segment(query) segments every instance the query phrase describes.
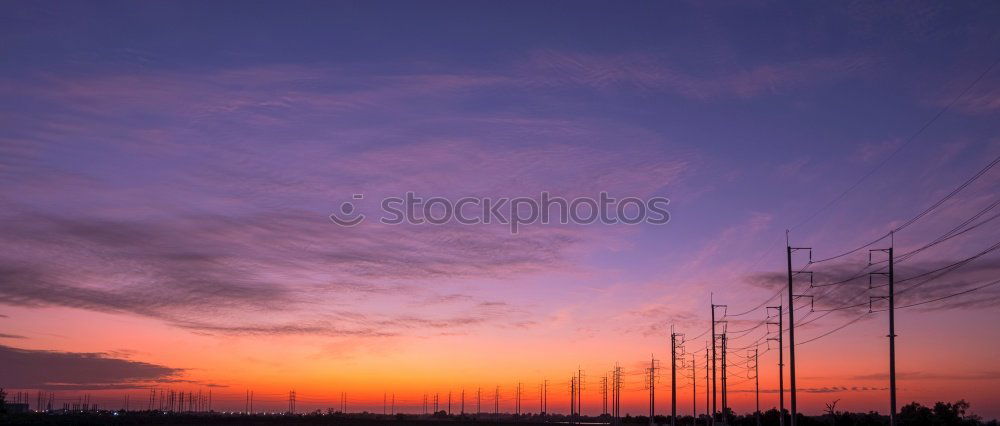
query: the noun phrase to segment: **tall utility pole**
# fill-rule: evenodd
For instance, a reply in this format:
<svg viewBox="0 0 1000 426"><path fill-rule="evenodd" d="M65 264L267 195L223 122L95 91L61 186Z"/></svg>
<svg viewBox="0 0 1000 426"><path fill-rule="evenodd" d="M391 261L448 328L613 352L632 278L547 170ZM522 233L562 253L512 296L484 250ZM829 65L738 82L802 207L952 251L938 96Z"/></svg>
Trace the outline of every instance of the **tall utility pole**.
<svg viewBox="0 0 1000 426"><path fill-rule="evenodd" d="M465 396L465 392L464 387L461 392L460 414L463 418L465 414L464 408Z"/></svg>
<svg viewBox="0 0 1000 426"><path fill-rule="evenodd" d="M622 367L616 362L613 370L611 370L611 422L616 425L621 424L621 404L622 382Z"/></svg>
<svg viewBox="0 0 1000 426"><path fill-rule="evenodd" d="M539 387L539 406L540 410L539 411L539 415L544 419L545 410L544 409L544 384L540 384Z"/></svg>
<svg viewBox="0 0 1000 426"><path fill-rule="evenodd" d="M676 386L677 350L677 336L679 335L671 330L671 425L676 426L676 418L677 414L676 405L676 395L677 391Z"/></svg>
<svg viewBox="0 0 1000 426"><path fill-rule="evenodd" d="M608 413L608 377L606 373L601 382L602 396L602 415Z"/></svg>
<svg viewBox="0 0 1000 426"><path fill-rule="evenodd" d="M610 410L609 414L612 419L612 423L616 422L614 418L616 405L615 401L616 393L615 388L617 383L615 373L616 368L611 369L610 383L610 387L609 391L610 395ZM615 365L617 368L617 363Z"/></svg>
<svg viewBox="0 0 1000 426"><path fill-rule="evenodd" d="M543 380L543 407L542 412L543 414L547 414L547 398L548 380L546 379L547 380Z"/></svg>
<svg viewBox="0 0 1000 426"><path fill-rule="evenodd" d="M710 425L712 421L709 411L709 370L709 353L708 342L706 342L705 351L705 414L707 418L706 425Z"/></svg>
<svg viewBox="0 0 1000 426"><path fill-rule="evenodd" d="M477 393L476 414L477 419L478 417L481 413L481 387L477 389Z"/></svg>
<svg viewBox="0 0 1000 426"><path fill-rule="evenodd" d="M696 359L694 353L691 354L692 360L691 364L692 376L692 412L693 424L696 423L697 417L697 382L696 363Z"/></svg>
<svg viewBox="0 0 1000 426"><path fill-rule="evenodd" d="M576 400L576 379L575 375L571 376L570 385L570 412L571 420L575 416L576 412L576 406L575 408Z"/></svg>
<svg viewBox="0 0 1000 426"><path fill-rule="evenodd" d="M721 307L725 309L727 305L718 305L714 304L714 293L711 296L711 309L712 349L711 357L712 375L712 418L714 423L717 411L717 376L716 369L717 365L716 340L718 336L716 333L716 323L725 321L716 321L716 308Z"/></svg>
<svg viewBox="0 0 1000 426"><path fill-rule="evenodd" d="M495 390L494 401L494 414L495 418L499 421L499 403L500 387L496 386Z"/></svg>
<svg viewBox="0 0 1000 426"><path fill-rule="evenodd" d="M728 398L729 396L727 392L729 390L726 371L730 370L726 360L726 353L730 351L726 347L726 327L724 324L722 327L722 424L729 424L729 402Z"/></svg>
<svg viewBox="0 0 1000 426"><path fill-rule="evenodd" d="M649 395L649 421L650 426L654 426L655 406L655 386L657 372L656 361L651 354L650 366L647 370Z"/></svg>
<svg viewBox="0 0 1000 426"><path fill-rule="evenodd" d="M895 344L894 307L894 276L893 272L894 262L893 246L888 249L889 257L889 330L890 352L890 426L896 426L896 380L895 357ZM895 238L892 234L890 238Z"/></svg>
<svg viewBox="0 0 1000 426"><path fill-rule="evenodd" d="M767 319L774 318L770 315L772 310L776 311L777 322L768 321L767 326L776 324L778 328L777 337L768 337L767 341L777 341L779 360L778 358L779 386L779 426L784 426L785 411L784 400L784 366L783 355L784 351L783 346L783 310L781 305L777 306L770 306L766 307L767 311Z"/></svg>
<svg viewBox="0 0 1000 426"><path fill-rule="evenodd" d="M714 424L716 409L716 374L715 370L716 364L716 345L715 341L716 337L716 327L714 297L714 293L713 295L711 305L711 338L712 342L711 347L712 386L711 392L712 394L712 408L711 412L712 422Z"/></svg>
<svg viewBox="0 0 1000 426"><path fill-rule="evenodd" d="M888 280L888 296L870 297L870 312L871 310L871 299L888 299L889 327L889 379L890 383L889 387L890 393L890 426L896 426L896 389L895 354L895 328L894 283L894 234L890 233L890 237L892 242L889 248L885 249L875 249L869 251L869 264L872 264L872 252L883 252L888 254L888 272L875 272L869 273L869 286L871 289L871 275L885 275Z"/></svg>
<svg viewBox="0 0 1000 426"><path fill-rule="evenodd" d="M521 408L521 392L522 386L520 382L517 383L516 394L515 415L515 419L516 419L520 416Z"/></svg>
<svg viewBox="0 0 1000 426"><path fill-rule="evenodd" d="M797 403L796 394L795 361L794 317L794 301L792 259L792 255L793 251L804 250L808 250L810 264L812 261L812 255L811 248L799 247L791 247L788 241L788 231L786 231L787 276L789 331L789 360L790 410L791 426L797 426Z"/></svg>
<svg viewBox="0 0 1000 426"><path fill-rule="evenodd" d="M447 415L451 416L451 411L452 393L449 389L448 395L447 410Z"/></svg>
<svg viewBox="0 0 1000 426"><path fill-rule="evenodd" d="M613 422L616 426L620 424L620 397L622 385L621 366L616 362L612 374L612 412Z"/></svg>
<svg viewBox="0 0 1000 426"><path fill-rule="evenodd" d="M753 363L755 391L755 417L757 426L760 426L761 423L760 414L759 381L759 362L758 357L759 355L758 350L759 348L755 347L753 354Z"/></svg>
<svg viewBox="0 0 1000 426"><path fill-rule="evenodd" d="M583 381L582 370L578 365L577 376L577 402L576 406L577 410L577 415L582 417L582 399Z"/></svg>

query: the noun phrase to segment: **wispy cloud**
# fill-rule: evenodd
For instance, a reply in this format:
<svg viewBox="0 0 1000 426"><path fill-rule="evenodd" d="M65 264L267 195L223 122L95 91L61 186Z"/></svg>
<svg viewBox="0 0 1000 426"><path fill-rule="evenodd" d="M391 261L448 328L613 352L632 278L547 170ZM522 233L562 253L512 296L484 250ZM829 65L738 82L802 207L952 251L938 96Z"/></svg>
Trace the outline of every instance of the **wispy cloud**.
<svg viewBox="0 0 1000 426"><path fill-rule="evenodd" d="M68 390L89 389L125 389L146 387L152 382L171 380L185 370L154 364L115 358L102 353L80 353L22 349L0 345L0 374L4 379L4 385L9 388L20 389Z"/></svg>

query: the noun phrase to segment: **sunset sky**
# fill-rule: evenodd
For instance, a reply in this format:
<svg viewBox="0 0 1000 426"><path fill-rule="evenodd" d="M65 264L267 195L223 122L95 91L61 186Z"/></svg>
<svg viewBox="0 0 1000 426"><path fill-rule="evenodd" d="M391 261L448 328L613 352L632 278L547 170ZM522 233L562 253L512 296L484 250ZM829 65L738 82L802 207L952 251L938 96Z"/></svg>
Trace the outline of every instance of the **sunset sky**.
<svg viewBox="0 0 1000 426"><path fill-rule="evenodd" d="M679 414L691 414L690 359L696 357L698 411L704 413L705 353L711 301L729 306L731 406L740 413L754 410L753 380L748 380L747 349L760 347L761 408L777 406L777 346L761 323L785 283L785 229L793 246L811 247L817 261L859 247L898 227L956 189L1000 155L1000 65L1000 2L568 2L14 2L0 6L0 382L9 392L55 392L59 405L85 394L112 409L126 396L144 405L150 388L213 393L215 409L242 409L246 390L253 390L260 409L285 409L288 390L297 390L299 411L335 407L347 391L350 411L381 411L383 394L396 395L397 411L420 412L424 394L466 392L466 411L481 386L485 410L500 385L502 410L514 410L514 387L523 383L525 409L537 412L539 383L549 380L549 412L569 412L569 377L584 370L584 414L601 413L600 380L618 362L626 372L622 414L648 412L642 374L652 355L661 362L656 411L669 414L670 327L686 335L684 369L679 375ZM899 403L966 400L983 417L1000 418L1000 284L896 312ZM868 297L886 294L862 279L815 289L801 279L796 292L815 296L796 303L799 410L814 415L839 398L838 409L888 412L887 313L868 314ZM898 306L972 290L1000 278L1000 219L1000 167L994 167L893 237L898 255L919 248L964 223L981 225L896 263ZM370 220L354 227L339 227L327 217L359 193L358 210L374 217L382 197L538 197L542 191L564 197L667 197L671 219L667 225L532 224L512 235L503 224L386 225ZM814 270L816 283L836 282L866 268L869 248L887 248L887 239L835 260L809 265L807 253L796 253L794 268ZM986 251L985 255L937 279L911 278Z"/></svg>

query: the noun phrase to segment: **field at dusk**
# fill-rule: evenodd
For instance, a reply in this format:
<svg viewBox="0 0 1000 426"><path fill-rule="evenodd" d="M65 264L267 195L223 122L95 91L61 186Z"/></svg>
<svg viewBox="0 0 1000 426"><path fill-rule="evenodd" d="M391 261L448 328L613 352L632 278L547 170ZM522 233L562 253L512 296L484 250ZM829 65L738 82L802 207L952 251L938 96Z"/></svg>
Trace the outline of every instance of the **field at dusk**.
<svg viewBox="0 0 1000 426"><path fill-rule="evenodd" d="M312 424L434 426L501 422L755 426L989 424L1000 413L1000 2L392 1L293 1L6 1L0 11L0 424Z"/></svg>

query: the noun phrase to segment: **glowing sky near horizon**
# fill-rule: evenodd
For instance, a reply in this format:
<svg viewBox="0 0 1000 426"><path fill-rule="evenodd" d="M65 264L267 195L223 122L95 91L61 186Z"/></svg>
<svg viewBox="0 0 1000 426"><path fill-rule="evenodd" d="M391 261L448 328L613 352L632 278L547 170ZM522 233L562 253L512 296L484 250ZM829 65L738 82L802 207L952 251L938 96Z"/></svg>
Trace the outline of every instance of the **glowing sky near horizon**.
<svg viewBox="0 0 1000 426"><path fill-rule="evenodd" d="M550 381L549 411L568 412L568 379L578 367L587 372L583 412L600 412L600 379L618 361L626 371L623 413L644 414L648 406L641 373L652 355L669 367L669 327L688 335L687 350L696 352L698 411L704 411L704 349L711 297L734 314L756 307L778 291L785 269L784 236L823 259L883 235L941 198L1000 154L1000 68L990 72L910 144L908 139L1000 57L1000 3L913 3L476 2L278 2L6 3L0 11L0 356L0 388L54 391L66 401L88 393L114 407L126 393L143 402L149 387L212 392L218 408L242 408L245 389L254 389L261 408L284 409L287 390L297 390L300 409L336 407L341 392L348 392L352 408L381 412L383 393L395 394L402 411L420 412L423 394L468 394L501 388L503 409L512 411L514 386L523 382L526 409L536 412L538 384ZM1000 285L898 312L899 404L967 399L976 414L1000 418ZM425 196L536 197L543 191L562 196L667 197L672 221L665 225L529 225L515 236L495 225L334 225L327 217L355 194L366 194L358 208L373 213L380 199L409 191ZM838 409L887 411L887 319L879 312L796 349L800 410L813 415L838 398ZM894 238L899 253L919 248L998 200L1000 169L993 170ZM998 242L1000 227L993 221L913 256L896 267L901 280L970 256ZM993 252L955 272L900 296L900 303L916 303L1000 279L1000 258ZM733 335L731 348L760 344L761 406L777 406L776 348L762 327ZM798 341L819 337L868 311L867 306L824 315L802 303ZM834 308L881 294L862 280L816 293L816 309ZM742 348L731 359L731 404L739 413L754 409ZM866 266L867 250L813 267L818 281L840 279ZM727 318L730 330L750 329L765 319L763 309ZM689 370L684 369L678 398L681 414L691 413ZM669 413L669 372L663 369L657 412ZM836 197L873 169L874 173L841 199Z"/></svg>

